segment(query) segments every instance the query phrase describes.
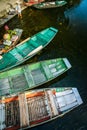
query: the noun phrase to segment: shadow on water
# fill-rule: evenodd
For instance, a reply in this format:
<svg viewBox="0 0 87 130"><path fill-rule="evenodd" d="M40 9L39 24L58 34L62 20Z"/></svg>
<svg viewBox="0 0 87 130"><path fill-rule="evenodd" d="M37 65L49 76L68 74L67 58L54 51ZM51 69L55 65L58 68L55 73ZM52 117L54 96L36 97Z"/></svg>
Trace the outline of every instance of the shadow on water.
<svg viewBox="0 0 87 130"><path fill-rule="evenodd" d="M59 8L42 10L38 10L30 7L23 11L22 16L23 14L23 18L24 19L20 20L16 17L7 23L10 28L13 29L14 27L23 28L24 31L21 40L23 40L28 37L29 37L38 32L48 27L52 26L58 29L59 31L55 38L52 41L47 47L43 49L40 53L24 63L25 64L33 62L41 61L42 60L55 58L60 57L67 57L71 63L72 67L67 73L49 83L42 86L41 87L68 87L77 87L82 98L84 103L80 106L71 112L65 115L64 116L53 121L37 127L33 128L30 129L33 130L45 130L43 129L50 130L87 130L87 78L86 80L87 74L87 44L87 35L87 1L85 0L67 0L68 4L66 6ZM0 30L0 38L1 38L4 31L3 30L3 26Z"/></svg>

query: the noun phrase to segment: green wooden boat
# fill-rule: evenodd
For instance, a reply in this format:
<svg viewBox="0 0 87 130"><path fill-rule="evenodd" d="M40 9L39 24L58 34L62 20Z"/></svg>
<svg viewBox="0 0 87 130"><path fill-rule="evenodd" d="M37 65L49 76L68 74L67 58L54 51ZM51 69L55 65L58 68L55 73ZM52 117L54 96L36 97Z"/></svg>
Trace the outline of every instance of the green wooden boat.
<svg viewBox="0 0 87 130"><path fill-rule="evenodd" d="M83 103L83 102L77 89L78 88L66 88L62 87L60 88L48 88L33 90L25 92L20 94L7 97L3 97L0 101L0 130L16 130L20 129L21 130L26 129L40 125L44 123L46 123L60 117L60 118L72 110L73 110Z"/></svg>
<svg viewBox="0 0 87 130"><path fill-rule="evenodd" d="M62 1L57 0L55 1L48 2L44 2L37 4L36 4L32 6L38 9L41 9L54 8L60 7L66 5L68 3L64 0L60 0Z"/></svg>
<svg viewBox="0 0 87 130"><path fill-rule="evenodd" d="M11 70L0 73L0 96L5 95L9 95L15 93L19 93L25 90L26 90L37 87L47 82L52 80L65 72L69 69L71 68L71 64L69 62L67 58L56 58L58 59L54 59L42 61L34 63L32 63L28 65L26 65L12 69Z"/></svg>
<svg viewBox="0 0 87 130"><path fill-rule="evenodd" d="M52 27L48 27L50 28L45 29L42 31L36 34L30 38L29 38L25 40L19 44L14 48L2 56L0 56L0 72L5 71L18 65L29 59L39 52L41 50L48 45L55 36L57 34L58 30Z"/></svg>

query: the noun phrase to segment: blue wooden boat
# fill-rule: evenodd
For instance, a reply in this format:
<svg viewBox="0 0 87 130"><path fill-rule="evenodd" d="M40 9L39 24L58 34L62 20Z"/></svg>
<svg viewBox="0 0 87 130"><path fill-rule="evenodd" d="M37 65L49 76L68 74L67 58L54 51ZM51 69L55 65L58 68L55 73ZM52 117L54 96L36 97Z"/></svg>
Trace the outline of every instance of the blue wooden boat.
<svg viewBox="0 0 87 130"><path fill-rule="evenodd" d="M80 105L83 103L83 102L77 89L78 88L67 88L62 87L58 88L46 88L34 90L32 90L16 95L17 94L7 97L3 97L0 101L0 130L16 130L20 129L21 130L26 129L40 125L44 123L46 123L53 120L57 118L60 118L69 112L75 109Z"/></svg>
<svg viewBox="0 0 87 130"><path fill-rule="evenodd" d="M42 9L53 8L61 7L67 4L68 3L64 0L58 1L60 0L55 0L57 1L44 2L37 4L36 4L32 6L38 9Z"/></svg>
<svg viewBox="0 0 87 130"><path fill-rule="evenodd" d="M30 65L26 65L19 67L17 67L7 71L0 73L0 96L11 95L15 93L19 93L24 91L25 90L31 89L37 87L50 81L54 79L62 74L71 68L71 64L69 62L67 58L55 58L57 59L52 59L38 62L29 64Z"/></svg>
<svg viewBox="0 0 87 130"><path fill-rule="evenodd" d="M50 28L45 29L42 31L38 33L33 36L28 38L19 44L14 48L8 52L6 53L2 56L0 56L0 72L5 71L18 65L29 59L35 55L50 43L53 38L54 38L58 31L58 30L52 27L48 27Z"/></svg>

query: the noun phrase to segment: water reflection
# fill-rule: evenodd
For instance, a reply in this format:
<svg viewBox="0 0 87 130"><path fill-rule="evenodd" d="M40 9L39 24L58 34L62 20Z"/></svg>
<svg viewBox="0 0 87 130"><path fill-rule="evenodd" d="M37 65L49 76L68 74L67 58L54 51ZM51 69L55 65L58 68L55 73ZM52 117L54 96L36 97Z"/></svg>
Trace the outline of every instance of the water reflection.
<svg viewBox="0 0 87 130"><path fill-rule="evenodd" d="M74 29L79 29L79 27L82 29L84 29L84 27L87 28L87 1L86 0L82 0L78 5L76 5L70 9L69 9L64 12L65 16L69 21L69 27L72 27Z"/></svg>

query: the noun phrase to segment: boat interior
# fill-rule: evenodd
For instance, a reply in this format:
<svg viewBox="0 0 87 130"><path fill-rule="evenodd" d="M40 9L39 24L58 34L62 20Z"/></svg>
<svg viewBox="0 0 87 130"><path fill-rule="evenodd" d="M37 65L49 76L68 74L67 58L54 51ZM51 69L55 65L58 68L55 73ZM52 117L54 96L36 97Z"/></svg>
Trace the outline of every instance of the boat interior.
<svg viewBox="0 0 87 130"><path fill-rule="evenodd" d="M71 110L80 104L81 104L82 101L80 97L76 88L73 89L69 88L54 88L52 89L31 91L29 92L22 93L17 96L8 97L8 98L3 97L2 101L1 99L0 102L0 126L1 130L2 130L5 128L7 130L13 130L19 128L29 127L37 125L46 121L52 119L61 115L62 114L66 113L66 111L70 111Z"/></svg>

